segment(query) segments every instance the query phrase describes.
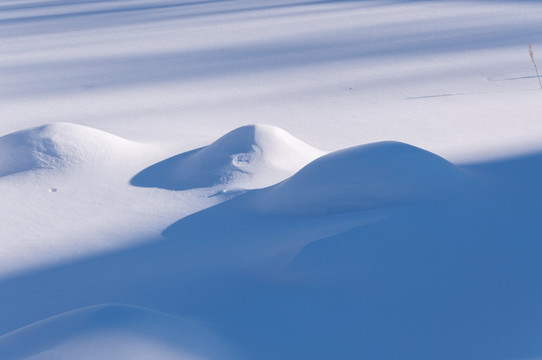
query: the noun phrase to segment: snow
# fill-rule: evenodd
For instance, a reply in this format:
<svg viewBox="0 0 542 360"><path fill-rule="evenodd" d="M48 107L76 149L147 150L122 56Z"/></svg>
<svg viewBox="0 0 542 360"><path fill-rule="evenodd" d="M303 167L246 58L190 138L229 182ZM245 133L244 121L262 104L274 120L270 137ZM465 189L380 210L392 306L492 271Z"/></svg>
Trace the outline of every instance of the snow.
<svg viewBox="0 0 542 360"><path fill-rule="evenodd" d="M64 359L77 358L81 359L116 358L146 359L156 357L163 359L184 359L191 360L216 358L214 357L228 358L228 350L212 333L197 323L173 317L146 309L120 305L99 305L67 312L24 327L2 337L1 358ZM30 341L34 346L27 346Z"/></svg>
<svg viewBox="0 0 542 360"><path fill-rule="evenodd" d="M185 190L209 187L249 189L268 186L280 181L292 175L305 165L325 153L306 144L279 128L267 125L248 125L231 131L208 146L169 158L144 170L132 179L132 184L138 186L155 187L173 190Z"/></svg>
<svg viewBox="0 0 542 360"><path fill-rule="evenodd" d="M100 167L105 162L120 159L128 153L138 152L137 144L101 131L83 126L65 123L54 123L35 128L29 129L6 135L0 138L0 150L2 154L0 176L5 176L20 172L41 169L60 169L66 167L86 166L98 162Z"/></svg>
<svg viewBox="0 0 542 360"><path fill-rule="evenodd" d="M536 61L541 51L542 5L534 1L385 1L233 0L229 1L141 0L19 0L0 3L0 345L1 359L157 359L492 359L501 360L542 358L541 223L542 199L540 89L526 46L532 42Z"/></svg>
<svg viewBox="0 0 542 360"><path fill-rule="evenodd" d="M427 151L406 144L395 142L380 142L337 151L312 162L297 173L280 184L264 190L255 201L259 210L276 214L301 215L322 215L390 206L408 203L421 199L447 197L468 184L467 174L444 159Z"/></svg>

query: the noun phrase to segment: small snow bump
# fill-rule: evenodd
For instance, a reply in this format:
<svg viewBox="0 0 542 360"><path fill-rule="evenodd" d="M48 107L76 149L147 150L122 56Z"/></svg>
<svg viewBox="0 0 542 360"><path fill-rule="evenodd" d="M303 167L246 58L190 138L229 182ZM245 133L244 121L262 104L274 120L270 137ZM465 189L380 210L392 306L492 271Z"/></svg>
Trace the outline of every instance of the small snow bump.
<svg viewBox="0 0 542 360"><path fill-rule="evenodd" d="M183 190L206 187L217 187L235 189L239 188L250 189L267 187L283 180L296 172L308 163L325 153L305 143L280 128L268 125L248 125L236 129L226 134L208 146L171 157L144 170L135 176L131 183L136 186L155 187L177 190Z"/></svg>

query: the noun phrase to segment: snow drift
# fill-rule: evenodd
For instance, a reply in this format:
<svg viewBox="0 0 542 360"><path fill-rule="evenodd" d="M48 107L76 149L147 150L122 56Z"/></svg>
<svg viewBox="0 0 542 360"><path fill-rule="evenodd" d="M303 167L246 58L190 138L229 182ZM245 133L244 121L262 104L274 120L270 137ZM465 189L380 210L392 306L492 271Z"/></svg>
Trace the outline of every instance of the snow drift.
<svg viewBox="0 0 542 360"><path fill-rule="evenodd" d="M254 206L259 210L267 213L289 215L318 215L354 211L419 200L437 198L451 195L462 188L468 181L466 173L448 161L430 152L404 143L387 141L358 146L334 152L312 162L290 178L275 186L255 194L252 200Z"/></svg>
<svg viewBox="0 0 542 360"><path fill-rule="evenodd" d="M255 1L30 0L2 2L2 43L0 136L55 120L118 129L118 134L149 141L157 151L126 152L113 140L111 151L101 154L86 135L77 141L78 152L66 146L58 157L29 157L31 161L15 164L12 149L27 155L31 147L1 146L1 171L36 169L0 178L0 336L30 324L0 342L0 359L45 357L53 351L74 360L82 357L132 359L137 355L156 360L187 349L181 341L172 345L161 330L183 339L184 320L168 329L168 315L194 318L211 325L250 360L356 359L479 360L542 359L542 226L542 124L537 106L541 91L526 50L528 40L538 52L541 46L542 1ZM175 168L174 161L142 181L145 188L130 186L129 180L148 166L182 152L208 145L230 130L255 120L281 127L318 148L334 150L389 139L420 146L455 162L512 156L510 166L464 167L477 179L471 192L464 188L462 170L437 160L433 168L423 152L415 153L422 165L418 173L405 163L406 173L387 174L404 163L389 160L360 165L354 158L334 174L332 164L315 161L314 179L300 177L306 169L275 188L252 190L214 206L230 196L207 197L212 194L263 178L261 169L235 168L227 155L224 169L201 166ZM124 308L104 308L105 316L86 306L111 303L135 304L165 311L167 315ZM207 184L219 185L190 191L167 191L157 187ZM107 337L137 352L117 356ZM174 171L190 176L187 170L199 170L202 182L182 180ZM171 232L175 239L160 239L157 234L181 218ZM83 346L95 342L105 350L98 354ZM459 171L458 182L440 175ZM37 322L56 314L65 314L45 321L41 333ZM537 151L533 159L520 159L526 151ZM172 142L178 142L179 151L170 152ZM125 327L113 323L117 317L124 319ZM401 180L413 178L409 188ZM433 191L419 193L427 184ZM194 349L192 356L208 354ZM290 152L281 161L296 157Z"/></svg>
<svg viewBox="0 0 542 360"><path fill-rule="evenodd" d="M324 154L324 152L310 146L278 127L267 125L248 125L236 129L226 134L208 146L181 154L167 159L148 168L135 176L132 180L132 184L138 186L163 188L173 190L185 190L195 188L218 186L224 188L244 188L248 189L269 186L290 176L312 160Z"/></svg>
<svg viewBox="0 0 542 360"><path fill-rule="evenodd" d="M192 241L209 253L216 251L217 257L258 259L259 264L263 263L262 259L272 253L288 258L308 242L343 232L355 227L381 221L398 210L424 204L452 204L457 195L464 195L473 191L475 183L467 172L435 154L407 144L396 142L378 142L337 151L314 160L291 177L271 187L249 191L233 199L183 218L166 228L162 234L168 237ZM283 236L285 232L296 236Z"/></svg>
<svg viewBox="0 0 542 360"><path fill-rule="evenodd" d="M0 137L0 177L24 171L39 169L54 169L96 162L100 162L120 158L125 154L136 149L138 144L100 130L84 126L67 123L53 123L16 132Z"/></svg>
<svg viewBox="0 0 542 360"><path fill-rule="evenodd" d="M170 359L198 360L219 358L228 358L228 350L212 333L196 323L184 320L144 308L120 305L98 305L68 312L34 323L0 337L0 357L7 360L31 357L36 360L55 359L117 359L121 358L140 359L149 359L153 358Z"/></svg>

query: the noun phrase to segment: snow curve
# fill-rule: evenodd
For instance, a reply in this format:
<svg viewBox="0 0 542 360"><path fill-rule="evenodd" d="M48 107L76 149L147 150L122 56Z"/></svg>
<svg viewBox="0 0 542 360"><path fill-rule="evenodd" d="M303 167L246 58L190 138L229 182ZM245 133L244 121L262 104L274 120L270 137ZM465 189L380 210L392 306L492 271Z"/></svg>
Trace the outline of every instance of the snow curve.
<svg viewBox="0 0 542 360"><path fill-rule="evenodd" d="M400 142L387 141L353 147L331 153L312 162L290 178L274 186L254 194L251 200L252 206L260 212L283 215L320 215L362 210L387 205L404 203L416 200L447 196L468 183L468 177L465 172L446 160L428 151Z"/></svg>
<svg viewBox="0 0 542 360"><path fill-rule="evenodd" d="M128 140L100 130L80 125L58 122L19 131L0 137L0 177L26 171L40 169L55 169L95 162L102 162L120 157L136 149L138 144Z"/></svg>
<svg viewBox="0 0 542 360"><path fill-rule="evenodd" d="M305 143L278 127L267 125L248 125L236 129L226 134L211 144L207 146L172 157L143 170L132 179L132 184L136 186L163 188L173 190L185 190L194 188L215 187L226 189L238 188L251 189L265 187L276 183L290 176L311 161L326 153Z"/></svg>
<svg viewBox="0 0 542 360"><path fill-rule="evenodd" d="M54 359L149 359L153 358L168 359L198 360L220 358L228 358L226 346L212 333L196 323L144 308L122 305L113 305L108 304L88 307L66 312L26 326L0 337L0 359L17 359L30 357L37 360Z"/></svg>

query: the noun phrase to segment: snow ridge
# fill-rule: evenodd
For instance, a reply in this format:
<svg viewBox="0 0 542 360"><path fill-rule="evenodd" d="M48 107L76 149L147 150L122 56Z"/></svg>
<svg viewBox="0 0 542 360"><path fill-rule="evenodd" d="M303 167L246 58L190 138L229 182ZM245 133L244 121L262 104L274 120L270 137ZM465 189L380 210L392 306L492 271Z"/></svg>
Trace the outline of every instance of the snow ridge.
<svg viewBox="0 0 542 360"><path fill-rule="evenodd" d="M386 141L353 147L331 153L313 161L292 177L273 187L265 189L254 196L253 205L261 212L285 215L318 215L356 211L412 201L448 196L468 183L468 176L464 171L439 156L425 150L400 142Z"/></svg>
<svg viewBox="0 0 542 360"><path fill-rule="evenodd" d="M232 189L239 188L250 189L268 186L278 182L290 176L306 164L325 153L305 143L278 127L267 125L248 125L236 129L226 134L211 144L205 147L174 156L150 167L135 176L132 180L132 184L138 186L164 188L174 190L183 190L206 187L217 187L223 189Z"/></svg>
<svg viewBox="0 0 542 360"><path fill-rule="evenodd" d="M150 358L200 360L216 358L219 353L221 358L228 358L226 346L213 334L195 322L182 319L145 308L124 305L106 304L72 310L23 327L0 337L0 358L5 359L14 359L32 357L32 359L116 359L122 358L139 359L146 359Z"/></svg>
<svg viewBox="0 0 542 360"><path fill-rule="evenodd" d="M119 158L137 148L138 144L106 132L94 128L68 123L53 123L42 126L23 130L0 137L0 177L26 171L41 169L56 169L83 165L93 163L100 164L104 162Z"/></svg>

